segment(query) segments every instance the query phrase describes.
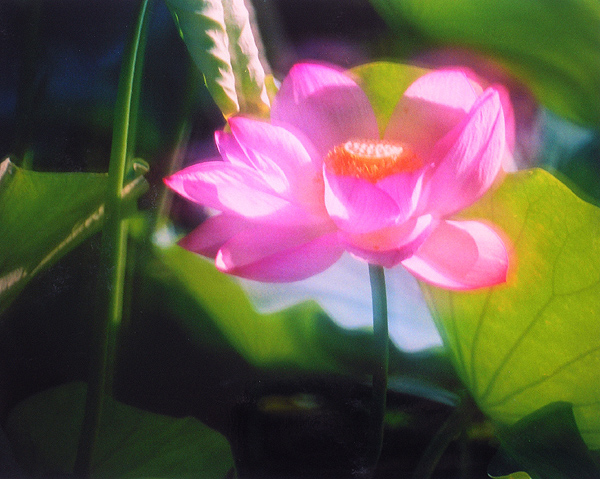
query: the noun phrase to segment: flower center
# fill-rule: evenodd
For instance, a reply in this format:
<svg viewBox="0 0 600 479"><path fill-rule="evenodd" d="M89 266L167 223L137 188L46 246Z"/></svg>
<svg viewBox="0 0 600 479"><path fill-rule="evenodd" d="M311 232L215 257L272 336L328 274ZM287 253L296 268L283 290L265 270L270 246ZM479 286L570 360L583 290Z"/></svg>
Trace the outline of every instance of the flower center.
<svg viewBox="0 0 600 479"><path fill-rule="evenodd" d="M422 162L408 145L381 140L371 140L353 139L331 149L324 160L328 170L338 175L358 177L374 183L392 174L414 172L423 166Z"/></svg>

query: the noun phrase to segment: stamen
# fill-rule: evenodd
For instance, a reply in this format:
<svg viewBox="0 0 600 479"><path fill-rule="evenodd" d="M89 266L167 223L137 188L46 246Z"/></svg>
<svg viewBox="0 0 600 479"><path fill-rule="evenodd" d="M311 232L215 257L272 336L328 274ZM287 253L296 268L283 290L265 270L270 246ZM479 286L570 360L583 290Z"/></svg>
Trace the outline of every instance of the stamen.
<svg viewBox="0 0 600 479"><path fill-rule="evenodd" d="M424 165L408 145L381 140L364 140L354 139L335 147L328 153L324 160L327 168L337 175L358 177L375 183L383 178L396 173L410 173L419 169Z"/></svg>

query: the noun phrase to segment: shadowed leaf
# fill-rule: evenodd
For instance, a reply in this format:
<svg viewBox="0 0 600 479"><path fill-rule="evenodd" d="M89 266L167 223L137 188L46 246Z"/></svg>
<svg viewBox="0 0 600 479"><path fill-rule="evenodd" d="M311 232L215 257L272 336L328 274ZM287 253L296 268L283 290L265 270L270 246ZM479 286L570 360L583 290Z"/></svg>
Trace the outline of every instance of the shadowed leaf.
<svg viewBox="0 0 600 479"><path fill-rule="evenodd" d="M5 310L31 278L54 262L101 228L104 215L104 196L108 178L106 174L84 173L43 173L21 169L7 159L0 164L0 313ZM124 199L134 201L147 187L143 177L136 174L123 189Z"/></svg>
<svg viewBox="0 0 600 479"><path fill-rule="evenodd" d="M233 466L233 457L227 440L220 434L193 418L174 418L144 411L106 398L99 434L97 452L93 462L92 475L98 477L182 477L223 478ZM73 467L84 409L86 388L85 383L69 383L33 396L18 404L10 413L7 424L7 432L13 445L18 461L32 474L41 474L46 478L51 473L70 473Z"/></svg>
<svg viewBox="0 0 600 479"><path fill-rule="evenodd" d="M538 479L551 478L556 479L585 478L592 479L600 476L600 471L590 455L577 429L570 404L566 403L553 403L522 419L512 426L503 430L499 434L502 446L500 451L493 459L488 469L488 474L495 479L506 477L518 478L518 477Z"/></svg>

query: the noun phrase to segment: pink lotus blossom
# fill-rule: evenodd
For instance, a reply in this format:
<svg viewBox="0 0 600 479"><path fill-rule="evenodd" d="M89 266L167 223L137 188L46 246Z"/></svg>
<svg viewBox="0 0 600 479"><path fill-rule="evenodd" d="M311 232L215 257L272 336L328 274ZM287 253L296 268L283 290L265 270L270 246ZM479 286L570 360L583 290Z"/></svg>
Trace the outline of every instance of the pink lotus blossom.
<svg viewBox="0 0 600 479"><path fill-rule="evenodd" d="M165 179L166 184L185 198L222 212L208 219L179 243L187 249L214 258L217 268L232 275L268 282L297 281L321 272L336 262L345 250L370 263L391 267L401 264L421 280L449 289L473 289L505 282L509 258L504 243L493 228L479 221L452 220L451 216L472 204L488 190L500 172L503 159L508 155L506 123L501 90L491 87L484 91L459 70L433 71L414 81L400 100L381 139L375 114L364 92L350 76L334 68L316 64L298 64L291 69L274 100L270 123L240 116L229 118L229 130L216 132L216 143L222 158L193 165Z"/></svg>

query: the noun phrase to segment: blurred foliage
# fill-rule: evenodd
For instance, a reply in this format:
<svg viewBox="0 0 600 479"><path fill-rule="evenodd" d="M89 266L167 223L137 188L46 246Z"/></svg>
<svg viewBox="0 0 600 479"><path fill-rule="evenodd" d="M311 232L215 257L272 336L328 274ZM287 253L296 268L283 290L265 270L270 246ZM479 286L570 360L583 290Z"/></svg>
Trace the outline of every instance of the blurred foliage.
<svg viewBox="0 0 600 479"><path fill-rule="evenodd" d="M92 474L97 477L196 477L222 479L233 466L233 456L228 442L223 436L192 418L173 418L143 411L106 397L99 432L99 440L93 463ZM26 399L12 410L7 420L7 433L10 438L17 458L29 474L41 477L72 472L84 410L86 387L85 383L69 383L37 394Z"/></svg>
<svg viewBox="0 0 600 479"><path fill-rule="evenodd" d="M512 249L507 284L471 292L451 292L423 284L432 308L459 375L485 413L500 423L510 424L552 402L567 401L572 403L576 422L586 443L592 448L600 448L600 400L597 383L600 355L600 209L581 200L554 177L542 170L528 170L508 176L497 190L489 193L461 216L488 220L505 234Z"/></svg>
<svg viewBox="0 0 600 479"><path fill-rule="evenodd" d="M146 271L153 293L149 296L161 299L161 307L176 315L198 344L207 341L234 349L253 365L271 370L352 375L365 379L372 369L373 359L372 331L368 330L348 330L340 327L326 315L314 301L308 301L276 313L266 314L258 313L236 280L218 271L211 261L175 245L165 247L157 246L153 248L154 260ZM417 354L405 354L392 347L390 374L413 376L426 382L396 382L396 389L444 402L449 400L428 381L445 384L452 383L454 378L446 358L440 351Z"/></svg>
<svg viewBox="0 0 600 479"><path fill-rule="evenodd" d="M370 0L387 22L400 33L408 30L417 32L432 45L463 47L494 56L512 73L529 87L541 103L557 113L576 122L599 128L600 122L600 15L600 4L595 0L534 0L525 2L518 0L482 0L475 2L468 0Z"/></svg>

